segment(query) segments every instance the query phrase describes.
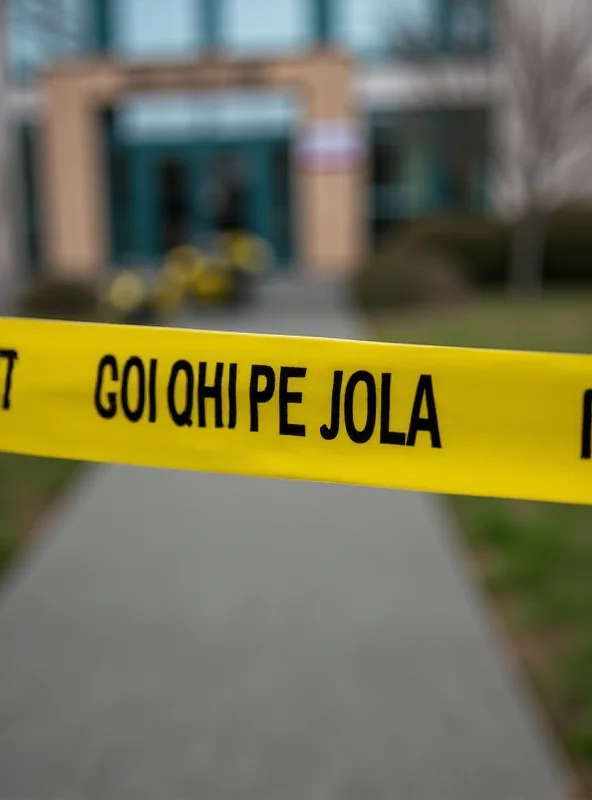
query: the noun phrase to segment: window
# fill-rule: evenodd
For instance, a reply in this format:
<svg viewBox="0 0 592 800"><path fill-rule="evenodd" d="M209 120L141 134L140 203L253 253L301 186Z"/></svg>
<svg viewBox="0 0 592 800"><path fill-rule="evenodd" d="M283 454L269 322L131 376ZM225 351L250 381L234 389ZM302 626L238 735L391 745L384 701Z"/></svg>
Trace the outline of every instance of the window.
<svg viewBox="0 0 592 800"><path fill-rule="evenodd" d="M287 134L297 119L298 106L291 96L279 92L263 91L224 91L200 96L196 94L160 94L138 95L125 102L118 111L116 117L117 137L129 143L144 140L174 139L181 140L212 137L229 138L241 138Z"/></svg>
<svg viewBox="0 0 592 800"><path fill-rule="evenodd" d="M332 14L334 37L339 43L353 50L358 56L368 59L381 59L398 52L409 50L428 53L439 40L443 50L459 54L483 54L489 48L492 28L491 17L491 0L330 0L332 4Z"/></svg>
<svg viewBox="0 0 592 800"><path fill-rule="evenodd" d="M371 181L372 225L376 237L401 221L439 211L470 212L483 211L487 205L486 189L489 137L489 116L485 109L448 108L375 115L372 127L372 176Z"/></svg>
<svg viewBox="0 0 592 800"><path fill-rule="evenodd" d="M7 47L9 68L14 79L25 83L33 78L49 61L64 58L73 58L84 52L87 43L88 7L85 0L54 0L52 7L46 6L42 3L27 3L20 0L7 0Z"/></svg>
<svg viewBox="0 0 592 800"><path fill-rule="evenodd" d="M193 120L194 95L179 93L164 94L156 92L135 95L125 101L118 110L116 116L116 127L117 135L122 141L131 142L149 139L172 137L177 138L188 138L194 133Z"/></svg>
<svg viewBox="0 0 592 800"><path fill-rule="evenodd" d="M189 192L187 163L184 159L167 158L158 165L157 180L157 195L159 202L157 217L160 224L160 234L159 249L163 253L187 241L189 234Z"/></svg>
<svg viewBox="0 0 592 800"><path fill-rule="evenodd" d="M341 44L351 49L361 57L371 59L385 57L406 34L417 36L420 32L429 31L432 23L434 0L357 0L332 0L333 4L332 16L335 38Z"/></svg>
<svg viewBox="0 0 592 800"><path fill-rule="evenodd" d="M111 153L111 165L110 169L111 187L112 233L112 254L115 262L128 256L132 248L131 205L132 200L131 191L130 158L128 153L122 151Z"/></svg>
<svg viewBox="0 0 592 800"><path fill-rule="evenodd" d="M221 4L221 35L223 47L234 52L247 54L251 52L260 53L302 49L309 44L312 27L311 14L311 4L302 0L214 0Z"/></svg>
<svg viewBox="0 0 592 800"><path fill-rule="evenodd" d="M292 202L291 171L292 167L290 146L288 141L274 143L272 151L272 179L273 187L272 238L277 256L281 259L285 258L292 252L292 237L291 216Z"/></svg>
<svg viewBox="0 0 592 800"><path fill-rule="evenodd" d="M210 118L217 136L230 138L256 136L267 136L287 133L295 123L298 113L297 102L287 93L264 90L217 92L210 100Z"/></svg>
<svg viewBox="0 0 592 800"><path fill-rule="evenodd" d="M397 183L401 174L401 161L400 144L395 129L390 125L386 124L378 126L375 130L372 143L372 170L373 180L376 186L387 186Z"/></svg>
<svg viewBox="0 0 592 800"><path fill-rule="evenodd" d="M397 220L428 212L432 199L430 129L429 120L426 115L406 113L377 119L372 131L372 199L374 220Z"/></svg>
<svg viewBox="0 0 592 800"><path fill-rule="evenodd" d="M482 209L484 204L485 184L489 151L489 113L484 109L477 108L467 109L457 109L451 108L438 111L435 117L434 154L439 167L442 185L441 204L449 211L468 212Z"/></svg>
<svg viewBox="0 0 592 800"><path fill-rule="evenodd" d="M180 58L196 51L199 47L201 38L197 0L110 0L110 9L114 37L113 49L129 58L169 57Z"/></svg>
<svg viewBox="0 0 592 800"><path fill-rule="evenodd" d="M445 4L444 25L446 29L445 36L449 42L449 49L454 53L461 55L475 55L484 53L489 48L491 29L490 4L491 0L440 0Z"/></svg>

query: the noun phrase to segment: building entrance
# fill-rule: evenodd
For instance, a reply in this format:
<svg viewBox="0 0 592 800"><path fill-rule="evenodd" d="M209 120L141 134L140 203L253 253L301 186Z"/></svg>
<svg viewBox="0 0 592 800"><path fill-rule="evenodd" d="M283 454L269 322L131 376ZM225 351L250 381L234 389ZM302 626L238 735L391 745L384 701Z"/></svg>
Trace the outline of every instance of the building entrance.
<svg viewBox="0 0 592 800"><path fill-rule="evenodd" d="M147 143L119 146L117 157L110 161L113 165L112 186L120 185L122 168L129 173L130 182L129 191L112 193L111 203L113 210L112 240L112 256L115 264L144 263L157 263L170 248L181 244L205 242L222 228L237 227L264 238L272 246L277 264L285 267L292 259L292 215L289 143L284 139L268 140L167 143ZM126 241L122 241L120 220L129 218Z"/></svg>
<svg viewBox="0 0 592 800"><path fill-rule="evenodd" d="M48 274L94 279L114 261L158 258L166 244L209 221L213 210L207 204L212 193L213 150L233 147L240 151L247 177L241 179L242 206L252 217L253 231L267 237L282 261L297 263L299 269L322 273L347 273L358 264L366 248L365 173L363 157L344 164L325 159L310 161L299 157L293 170L286 139L302 154L302 143L317 141L319 128L359 124L352 88L353 61L343 52L322 49L284 58L247 59L214 57L181 61L138 62L94 57L56 66L44 73L42 95L44 119L39 141L43 181L43 227L40 256ZM132 97L179 93L205 95L246 90L254 92L291 94L299 107L297 123L278 135L259 125L249 128L250 141L234 140L246 135L242 124L233 124L215 138L207 114L197 126L196 135L189 131L173 135L143 127L135 141L110 142L110 150L103 149L100 121ZM121 167L111 169L111 182L107 163Z"/></svg>

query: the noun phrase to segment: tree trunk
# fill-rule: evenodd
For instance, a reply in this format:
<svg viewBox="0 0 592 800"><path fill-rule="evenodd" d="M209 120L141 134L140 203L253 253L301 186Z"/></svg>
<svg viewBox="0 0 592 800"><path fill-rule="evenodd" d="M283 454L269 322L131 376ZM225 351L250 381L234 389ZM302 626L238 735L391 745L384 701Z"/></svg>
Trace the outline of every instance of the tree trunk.
<svg viewBox="0 0 592 800"><path fill-rule="evenodd" d="M547 220L547 215L541 210L535 207L529 207L516 222L511 244L509 289L511 294L519 296L541 296L545 279L543 274Z"/></svg>

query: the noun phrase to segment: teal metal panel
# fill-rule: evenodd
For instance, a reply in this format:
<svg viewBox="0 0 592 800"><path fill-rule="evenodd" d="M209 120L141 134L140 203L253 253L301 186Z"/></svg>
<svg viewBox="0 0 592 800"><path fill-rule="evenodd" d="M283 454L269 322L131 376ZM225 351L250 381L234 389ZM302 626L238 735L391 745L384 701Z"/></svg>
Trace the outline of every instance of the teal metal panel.
<svg viewBox="0 0 592 800"><path fill-rule="evenodd" d="M493 6L491 0L471 0L471 7L467 4L460 4L454 0L433 0L435 4L434 15L436 30L436 39L439 52L445 55L459 55L460 44L455 39L454 31L455 15L459 13L475 11L482 15L484 31L482 37L476 39L471 49L472 53L484 56L490 54L494 47L494 29Z"/></svg>
<svg viewBox="0 0 592 800"><path fill-rule="evenodd" d="M272 215L273 211L272 182L271 170L272 166L270 147L269 143L261 141L253 144L253 154L255 175L259 185L258 189L255 193L254 204L254 229L258 235L270 242L272 235Z"/></svg>
<svg viewBox="0 0 592 800"><path fill-rule="evenodd" d="M270 145L270 153L268 161L270 173L269 177L271 189L270 194L272 220L269 240L274 248L277 266L288 266L292 262L293 254L294 219L293 214L293 183L292 176L293 170L291 146L288 139L274 141Z"/></svg>
<svg viewBox="0 0 592 800"><path fill-rule="evenodd" d="M441 127L443 123L443 114L440 110L426 111L429 134L426 142L429 167L429 202L428 212L439 212L447 207L449 196L449 189L445 165L442 160L441 149L438 144L438 140L443 134Z"/></svg>
<svg viewBox="0 0 592 800"><path fill-rule="evenodd" d="M452 48L451 11L449 0L435 0L435 22L437 34L436 38L438 49L441 53L446 54L450 53Z"/></svg>
<svg viewBox="0 0 592 800"><path fill-rule="evenodd" d="M332 15L334 0L309 0L312 4L312 13L313 31L312 40L318 43L323 44L330 42L333 38L333 22Z"/></svg>
<svg viewBox="0 0 592 800"><path fill-rule="evenodd" d="M113 183L114 177L115 133L113 114L108 112L100 115L100 123L102 127L103 142L107 165L106 187L109 204L108 224L110 245L109 250L110 261L115 264L119 259L120 254L118 245L117 226L117 221L120 211L116 201Z"/></svg>
<svg viewBox="0 0 592 800"><path fill-rule="evenodd" d="M132 248L134 255L138 260L147 259L151 260L157 258L157 242L156 237L157 227L155 223L157 210L154 160L151 153L145 147L139 147L131 150L132 202Z"/></svg>
<svg viewBox="0 0 592 800"><path fill-rule="evenodd" d="M206 49L215 49L220 47L222 39L221 32L221 6L222 0L194 0L197 4L197 10L200 17L201 27L203 31L203 43Z"/></svg>
<svg viewBox="0 0 592 800"><path fill-rule="evenodd" d="M90 12L90 17L88 29L90 38L89 49L95 52L108 52L111 46L112 35L111 24L112 24L110 3L114 0L89 0Z"/></svg>
<svg viewBox="0 0 592 800"><path fill-rule="evenodd" d="M213 143L208 140L200 142L196 145L193 160L196 184L197 213L196 220L196 227L199 233L208 236L213 234L215 229L214 212L211 202L211 191L210 176L215 148Z"/></svg>

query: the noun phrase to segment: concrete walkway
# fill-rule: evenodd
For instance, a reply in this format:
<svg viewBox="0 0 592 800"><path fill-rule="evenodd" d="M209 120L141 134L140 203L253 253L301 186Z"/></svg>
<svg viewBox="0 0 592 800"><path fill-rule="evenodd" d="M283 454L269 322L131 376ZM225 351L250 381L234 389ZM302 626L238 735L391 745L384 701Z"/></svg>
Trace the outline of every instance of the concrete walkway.
<svg viewBox="0 0 592 800"><path fill-rule="evenodd" d="M0 601L0 797L4 800L409 800L561 800L564 769L493 635L480 599L469 581L453 536L435 498L367 489L109 467L93 469L48 523L40 544L9 582ZM271 287L256 310L215 324L253 330L355 336L357 332L341 310L333 287L294 289Z"/></svg>

